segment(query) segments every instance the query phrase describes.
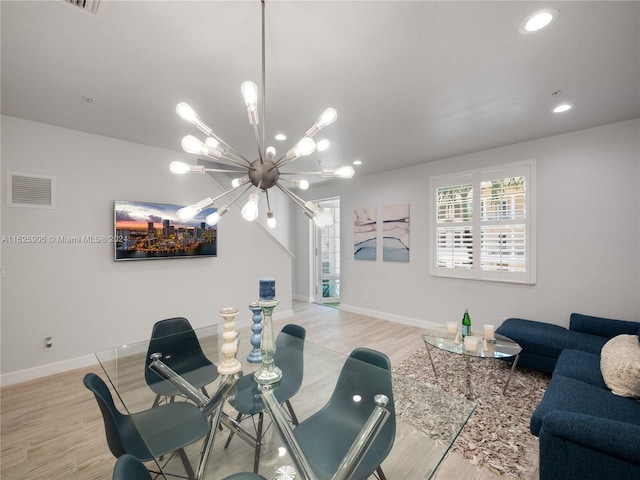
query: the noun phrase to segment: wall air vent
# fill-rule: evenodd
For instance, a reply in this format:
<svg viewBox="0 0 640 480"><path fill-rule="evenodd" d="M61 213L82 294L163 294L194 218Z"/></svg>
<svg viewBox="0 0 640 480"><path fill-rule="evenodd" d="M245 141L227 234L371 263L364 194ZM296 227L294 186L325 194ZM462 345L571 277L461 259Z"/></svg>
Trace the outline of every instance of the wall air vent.
<svg viewBox="0 0 640 480"><path fill-rule="evenodd" d="M78 7L93 14L97 14L97 11L101 0L64 0L68 3L74 5Z"/></svg>
<svg viewBox="0 0 640 480"><path fill-rule="evenodd" d="M55 177L19 173L15 172L7 172L7 206L12 207L46 208L51 209L56 208L56 188Z"/></svg>

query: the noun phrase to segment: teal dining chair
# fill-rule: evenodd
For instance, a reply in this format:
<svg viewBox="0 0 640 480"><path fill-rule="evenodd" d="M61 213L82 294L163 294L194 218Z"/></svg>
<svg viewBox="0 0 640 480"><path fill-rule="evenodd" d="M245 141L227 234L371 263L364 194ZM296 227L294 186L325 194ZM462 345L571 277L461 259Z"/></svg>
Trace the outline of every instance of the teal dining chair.
<svg viewBox="0 0 640 480"><path fill-rule="evenodd" d="M115 465L112 480L152 480L152 477L142 462L137 458L129 454L124 454L118 458ZM247 472L241 472L226 477L221 480L266 480L266 478L258 474Z"/></svg>
<svg viewBox="0 0 640 480"><path fill-rule="evenodd" d="M175 452L179 455L189 479L195 479L195 473L183 448L205 437L211 428L209 422L195 405L185 402L176 402L156 407L132 414L123 414L116 407L110 391L104 381L94 373L87 373L84 378L83 383L94 395L103 417L108 446L116 459L125 454L130 454L144 462ZM140 434L144 431L144 438Z"/></svg>
<svg viewBox="0 0 640 480"><path fill-rule="evenodd" d="M174 397L182 394L178 389L155 372L148 368L151 354L156 353L162 353L160 360L181 376L188 382L208 396L207 392L205 387L218 378L217 366L208 359L202 349L198 338L189 321L183 317L176 317L158 321L154 325L152 331L145 363L145 379L148 385L156 395L153 406L158 405L163 398L173 401Z"/></svg>
<svg viewBox="0 0 640 480"><path fill-rule="evenodd" d="M303 380L304 364L304 347L306 331L301 325L289 324L283 327L276 339L276 352L274 358L276 364L282 371L282 377L275 392L276 399L280 405L284 405L294 425L299 424L290 400L299 390ZM252 375L247 375L239 380L228 398L228 403L238 412L235 420L240 421L257 415L255 451L254 458L254 472L258 471L263 432L265 406L263 404L259 387ZM230 433L224 447L228 447L233 437L233 433Z"/></svg>
<svg viewBox="0 0 640 480"><path fill-rule="evenodd" d="M323 408L296 426L293 432L312 469L319 480L331 479L375 407L374 397L379 393L388 396L386 408L390 413L389 417L367 453L351 478L355 480L365 480L375 472L380 479L385 479L381 464L391 451L395 438L396 425L390 361L386 354L367 348L356 348L350 355L343 366L331 397Z"/></svg>

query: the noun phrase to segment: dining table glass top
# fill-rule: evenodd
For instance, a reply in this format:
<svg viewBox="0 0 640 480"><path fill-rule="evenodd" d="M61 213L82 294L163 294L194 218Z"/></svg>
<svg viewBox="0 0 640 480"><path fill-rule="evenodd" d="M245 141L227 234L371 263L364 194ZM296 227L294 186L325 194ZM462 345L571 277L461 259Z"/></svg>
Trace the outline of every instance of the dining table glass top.
<svg viewBox="0 0 640 480"><path fill-rule="evenodd" d="M396 432L393 448L382 464L386 478L396 480L432 477L475 408L475 404L462 396L452 395L434 386L394 372L392 364L392 378L396 425ZM145 380L145 369L149 368L149 340L101 350L95 354L112 388L116 402L122 412L131 414L152 408L157 397ZM290 400L298 420L302 422L325 406L333 392L338 378L348 356L308 340L304 341L303 379L300 389ZM235 473L253 471L255 445L241 435L235 436L226 449L225 444L230 431L222 420L219 428L214 430L206 460L202 462L206 438L184 448L195 470L202 465L201 479L218 480ZM292 457L277 422L273 425L269 414L265 414L265 423L258 470L265 478L305 478ZM209 360L218 366L224 359L222 351L224 328L220 325L194 329L203 351ZM252 331L247 327L238 328L237 355L244 376L251 375L260 367L260 363L251 363L246 360L253 346L249 342ZM156 460L159 478L168 478L172 475L185 475L181 460L176 456ZM205 387L208 398L213 396L227 377L221 374L213 383ZM237 413L227 401L222 404L221 415L225 418L236 418ZM254 435L255 418L243 421L243 429ZM145 430L146 426L137 425L143 440L154 433ZM381 370L373 374L387 375L383 369L367 364L366 369ZM177 396L174 401L193 401L183 396ZM243 381L244 388L255 388ZM286 477L295 471L295 477ZM353 391L354 400L359 392ZM318 479L325 476L315 475Z"/></svg>

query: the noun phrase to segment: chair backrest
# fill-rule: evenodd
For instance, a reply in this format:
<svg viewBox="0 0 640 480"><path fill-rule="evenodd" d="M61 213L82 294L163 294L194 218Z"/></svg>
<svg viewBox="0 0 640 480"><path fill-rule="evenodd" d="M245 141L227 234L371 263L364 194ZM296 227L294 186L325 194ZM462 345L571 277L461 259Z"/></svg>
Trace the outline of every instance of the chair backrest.
<svg viewBox="0 0 640 480"><path fill-rule="evenodd" d="M353 431L359 431L362 427L375 407L374 397L378 394L383 394L387 396L389 401L386 407L390 414L387 420L358 471L369 468L366 464L372 462L373 470L390 452L395 439L396 423L391 371L391 363L387 355L378 351L367 348L356 348L348 357L342 369L334 391L328 403L323 409L336 409L341 411L341 417L347 419ZM354 393L361 397L360 401L354 401Z"/></svg>
<svg viewBox="0 0 640 480"><path fill-rule="evenodd" d="M304 327L294 324L287 324L282 329L276 340L276 352L274 358L275 363L283 372L282 379L275 393L277 400L281 403L293 397L299 390L303 380L304 364L304 349L306 334Z"/></svg>
<svg viewBox="0 0 640 480"><path fill-rule="evenodd" d="M395 438L396 425L390 361L386 354L366 348L358 348L353 351L343 364L334 389L328 402L318 411L304 420L294 428L294 433L316 474L320 478L331 478L338 468L376 406L374 399L375 395L383 393L390 400L385 408L391 413L351 478L355 480L363 480L369 478L382 463L391 451Z"/></svg>
<svg viewBox="0 0 640 480"><path fill-rule="evenodd" d="M153 327L145 366L145 379L148 385L164 381L158 374L148 368L150 355L154 353L162 353L161 361L179 374L202 367L212 365L203 352L199 341L189 321L183 317L175 317L156 322Z"/></svg>
<svg viewBox="0 0 640 480"><path fill-rule="evenodd" d="M391 375L391 364L389 358L383 353L367 348L356 348L348 357L342 369L335 388L326 408L353 409L353 415L367 419L372 409L357 408L363 404L375 405L373 398L377 394L384 394L390 399L386 408L392 413L385 425L384 430L395 429L395 415ZM361 403L352 401L355 392L362 398Z"/></svg>
<svg viewBox="0 0 640 480"><path fill-rule="evenodd" d="M113 473L113 480L151 480L152 478L150 474L142 462L131 454L125 454L120 456L116 462Z"/></svg>
<svg viewBox="0 0 640 480"><path fill-rule="evenodd" d="M145 445L130 417L119 412L115 405L113 398L106 384L100 377L93 373L89 373L84 376L83 382L86 388L90 390L94 395L101 411L103 418L108 445L113 455L118 458L127 452L125 444L132 440L136 442L140 445Z"/></svg>

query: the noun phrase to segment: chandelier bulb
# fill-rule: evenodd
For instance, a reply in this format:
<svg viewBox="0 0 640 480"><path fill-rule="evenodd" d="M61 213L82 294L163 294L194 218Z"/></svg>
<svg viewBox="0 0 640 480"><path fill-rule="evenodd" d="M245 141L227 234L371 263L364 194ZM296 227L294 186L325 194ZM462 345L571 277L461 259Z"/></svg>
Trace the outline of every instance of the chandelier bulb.
<svg viewBox="0 0 640 480"><path fill-rule="evenodd" d="M205 222L210 226L216 226L222 216L228 211L229 206L228 204L223 207L215 212L211 214L206 217Z"/></svg>
<svg viewBox="0 0 640 480"><path fill-rule="evenodd" d="M257 87L255 83L250 81L244 81L241 86L241 92L247 107L249 123L254 126L258 124L259 120L257 108L257 103L258 91Z"/></svg>
<svg viewBox="0 0 640 480"><path fill-rule="evenodd" d="M210 147L214 149L217 149L221 150L220 146L220 142L212 136L208 136L205 140L205 144Z"/></svg>
<svg viewBox="0 0 640 480"><path fill-rule="evenodd" d="M319 152L328 150L330 146L330 141L327 139L322 139L316 143L316 148Z"/></svg>
<svg viewBox="0 0 640 480"><path fill-rule="evenodd" d="M231 185L233 188L237 188L245 184L250 180L249 177L237 177L233 179L232 180Z"/></svg>
<svg viewBox="0 0 640 480"><path fill-rule="evenodd" d="M188 220L192 219L199 213L206 208L210 206L214 203L214 199L208 197L195 204L184 207L180 209L176 212L177 216L182 220Z"/></svg>
<svg viewBox="0 0 640 480"><path fill-rule="evenodd" d="M335 122L337 118L337 109L330 107L323 112L316 122L319 129L325 128L327 126Z"/></svg>
<svg viewBox="0 0 640 480"><path fill-rule="evenodd" d="M189 172L190 172L190 165L186 164L187 163L176 161L172 161L169 166L171 173L176 174L185 174Z"/></svg>
<svg viewBox="0 0 640 480"><path fill-rule="evenodd" d="M352 178L354 176L355 172L354 168L351 166L342 166L335 170L334 174L336 177L348 179Z"/></svg>
<svg viewBox="0 0 640 480"><path fill-rule="evenodd" d="M206 224L210 226L216 226L219 221L221 216L217 211L207 216L205 220Z"/></svg>
<svg viewBox="0 0 640 480"><path fill-rule="evenodd" d="M192 124L197 124L200 120L197 114L187 103L182 102L177 104L176 109L176 113L183 119L188 122Z"/></svg>
<svg viewBox="0 0 640 480"><path fill-rule="evenodd" d="M313 219L314 224L320 228L325 228L330 226L334 224L334 220L333 215L329 212L321 208L317 205L310 201L306 201L303 207L304 212L312 221Z"/></svg>
<svg viewBox="0 0 640 480"><path fill-rule="evenodd" d="M181 144L184 151L188 153L197 154L204 154L206 150L206 145L198 139L191 135L186 135L182 140Z"/></svg>
<svg viewBox="0 0 640 480"><path fill-rule="evenodd" d="M323 169L321 173L322 177L335 177L348 179L354 177L355 171L352 166L343 166L336 169Z"/></svg>
<svg viewBox="0 0 640 480"><path fill-rule="evenodd" d="M297 179L292 181L296 187L297 187L301 190L308 190L308 189L310 185L308 181L304 179Z"/></svg>
<svg viewBox="0 0 640 480"><path fill-rule="evenodd" d="M323 112L313 125L305 132L305 136L312 137L316 134L322 129L336 121L337 117L337 110L331 107L329 107L323 111Z"/></svg>
<svg viewBox="0 0 640 480"><path fill-rule="evenodd" d="M287 153L286 158L288 161L294 160L302 156L306 156L311 154L316 151L316 146L315 142L311 137L305 136Z"/></svg>
<svg viewBox="0 0 640 480"><path fill-rule="evenodd" d="M265 152L268 160L272 160L276 153L276 151L275 147L271 146L270 146L268 147L267 147Z"/></svg>
<svg viewBox="0 0 640 480"><path fill-rule="evenodd" d="M188 135L183 138L182 143L182 147L185 152L198 155L205 155L216 159L222 157L222 151L218 149L206 144L195 137L191 135Z"/></svg>
<svg viewBox="0 0 640 480"><path fill-rule="evenodd" d="M195 206L196 205L191 205L182 208L177 211L176 213L179 218L184 221L184 220L188 220L192 219L196 216L198 212Z"/></svg>
<svg viewBox="0 0 640 480"><path fill-rule="evenodd" d="M258 208L258 193L252 193L249 198L248 202L242 207L241 214L244 219L248 221L254 221L258 216L259 211Z"/></svg>
<svg viewBox="0 0 640 480"><path fill-rule="evenodd" d="M254 82L250 81L246 81L241 84L241 92L244 100L247 107L257 109L257 104L258 90L257 86Z"/></svg>
<svg viewBox="0 0 640 480"><path fill-rule="evenodd" d="M267 225L270 229L274 229L276 227L277 223L276 219L272 211L268 211L267 214Z"/></svg>

